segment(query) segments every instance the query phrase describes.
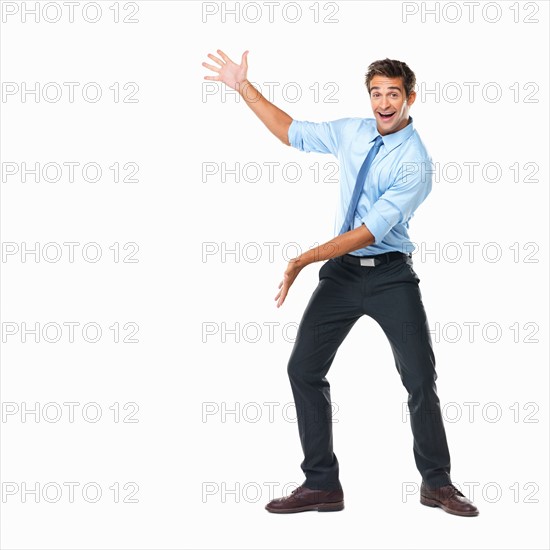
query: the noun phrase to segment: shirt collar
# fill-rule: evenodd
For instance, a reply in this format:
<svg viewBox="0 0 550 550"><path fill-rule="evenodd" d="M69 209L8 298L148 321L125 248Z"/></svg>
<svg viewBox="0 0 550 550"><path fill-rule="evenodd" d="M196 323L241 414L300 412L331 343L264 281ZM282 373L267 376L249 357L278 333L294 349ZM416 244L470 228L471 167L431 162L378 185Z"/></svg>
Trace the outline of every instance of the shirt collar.
<svg viewBox="0 0 550 550"><path fill-rule="evenodd" d="M404 128L397 132L381 136L383 140L384 146L388 152L394 149L400 145L405 141L410 138L414 131L413 122L413 118L409 115L409 123ZM377 131L375 138L379 135Z"/></svg>

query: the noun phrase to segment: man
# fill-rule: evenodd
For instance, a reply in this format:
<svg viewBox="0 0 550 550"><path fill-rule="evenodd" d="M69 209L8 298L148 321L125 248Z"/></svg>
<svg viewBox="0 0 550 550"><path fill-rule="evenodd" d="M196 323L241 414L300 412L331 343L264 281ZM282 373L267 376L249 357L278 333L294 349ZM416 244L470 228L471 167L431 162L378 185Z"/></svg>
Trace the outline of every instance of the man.
<svg viewBox="0 0 550 550"><path fill-rule="evenodd" d="M218 66L206 63L202 65L218 74L204 79L219 81L239 92L247 104L273 134L286 144L307 152L331 153L338 158L340 165L340 203L336 214L335 238L295 258L289 262L275 299L278 307L282 305L295 279L305 266L316 261L328 260L319 270L319 283L304 312L288 365L288 372L296 406L299 432L304 455L302 466L306 481L288 496L272 500L265 508L272 513L291 513L311 510L338 511L344 508L343 492L339 480L339 465L333 450L330 387L325 377L340 345L356 321L364 314L378 321L390 342L398 372L407 391L416 465L422 477L420 502L428 506L439 507L449 513L462 516L477 516L479 511L451 482L449 453L435 383L437 377L428 324L410 252L412 248L408 235L409 220L431 190L430 157L413 126L409 111L415 100L415 75L405 63L388 59L377 61L369 66L365 81L375 119L349 118L320 123L297 121L268 101L247 79L247 51L243 53L240 66L220 50L216 50L220 57L208 55Z"/></svg>

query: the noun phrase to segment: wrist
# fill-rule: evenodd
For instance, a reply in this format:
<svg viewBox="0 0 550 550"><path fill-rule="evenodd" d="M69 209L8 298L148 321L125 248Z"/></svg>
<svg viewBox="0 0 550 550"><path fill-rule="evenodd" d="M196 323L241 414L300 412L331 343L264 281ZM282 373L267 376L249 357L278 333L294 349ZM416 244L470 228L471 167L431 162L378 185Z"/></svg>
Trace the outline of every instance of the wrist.
<svg viewBox="0 0 550 550"><path fill-rule="evenodd" d="M301 269L314 262L315 261L313 257L311 257L311 251L309 251L295 258L295 260L296 266Z"/></svg>
<svg viewBox="0 0 550 550"><path fill-rule="evenodd" d="M254 88L252 84L248 79L245 79L240 82L237 83L237 90L240 96L241 95L245 100L247 98L243 96L247 93L250 94L249 88L251 87L254 91Z"/></svg>

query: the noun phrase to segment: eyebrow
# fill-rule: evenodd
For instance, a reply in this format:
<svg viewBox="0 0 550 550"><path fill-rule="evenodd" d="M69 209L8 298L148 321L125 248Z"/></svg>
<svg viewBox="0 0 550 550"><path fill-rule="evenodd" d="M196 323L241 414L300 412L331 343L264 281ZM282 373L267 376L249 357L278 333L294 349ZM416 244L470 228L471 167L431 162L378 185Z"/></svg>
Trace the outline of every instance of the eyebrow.
<svg viewBox="0 0 550 550"><path fill-rule="evenodd" d="M402 91L400 87L394 86L389 86L388 89L394 89L400 91ZM371 87L371 90L379 90L382 88L380 87Z"/></svg>

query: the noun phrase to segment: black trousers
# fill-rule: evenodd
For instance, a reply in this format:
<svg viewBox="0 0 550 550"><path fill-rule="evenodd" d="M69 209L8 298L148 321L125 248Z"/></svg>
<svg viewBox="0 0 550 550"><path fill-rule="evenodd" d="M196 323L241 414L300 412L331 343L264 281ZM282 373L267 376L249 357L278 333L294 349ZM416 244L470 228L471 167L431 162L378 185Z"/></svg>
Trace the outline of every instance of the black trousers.
<svg viewBox="0 0 550 550"><path fill-rule="evenodd" d="M296 406L298 426L304 457L301 467L306 477L304 485L312 489L332 490L340 487L338 461L333 451L330 386L326 376L340 345L361 315L371 316L382 328L390 342L398 372L407 391L411 425L414 440L413 451L417 467L425 483L433 489L450 483L450 457L436 387L435 360L425 312L419 287L419 279L414 271L410 256L403 254L397 259L372 267L346 264L341 256L328 261L319 269L319 282L303 314L288 365L288 373ZM375 387L369 391L380 391Z"/></svg>

